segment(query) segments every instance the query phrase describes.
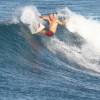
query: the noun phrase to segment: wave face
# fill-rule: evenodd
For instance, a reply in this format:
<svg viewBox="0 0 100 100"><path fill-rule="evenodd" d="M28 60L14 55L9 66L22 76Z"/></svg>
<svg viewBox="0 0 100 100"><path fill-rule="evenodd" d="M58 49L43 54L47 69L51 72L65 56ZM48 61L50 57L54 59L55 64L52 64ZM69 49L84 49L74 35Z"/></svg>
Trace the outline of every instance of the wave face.
<svg viewBox="0 0 100 100"><path fill-rule="evenodd" d="M96 51L95 47L97 47L96 43L100 41L98 40L95 44L90 35L92 35L90 27L95 23L97 24L91 28L98 26L96 30L94 31L97 36L93 37L96 39L98 35L98 31L99 23L92 20L86 18L86 15L94 15L80 7L85 7L89 4L94 5L94 7L97 7L97 0L91 2L86 0L82 1L76 1L70 0L70 3L67 1L54 1L50 0L50 1L43 0L43 2L39 1L33 1L29 0L29 2L17 1L10 2L6 0L1 2L0 10L2 11L2 16L0 20L2 21L0 24L0 100L99 100L100 98L100 53ZM30 31L26 25L21 23L19 20L21 17L22 12L20 12L20 6L22 10L24 7L28 8L32 4L36 5L39 10L42 14L46 14L49 12L58 11L59 15L60 16L64 14L68 17L73 18L69 21L70 23L65 28L58 26L57 32L54 37L49 38L45 36L37 35L32 35ZM6 6L9 4L12 6L9 6L3 10L2 6ZM13 11L13 17L9 21L9 16L10 16ZM75 11L71 11L69 8L73 8ZM88 5L91 10L93 6ZM78 23L76 25L71 23L72 22ZM85 24L89 24L86 29ZM16 13L14 10L16 5ZM13 8L10 13L10 8ZM69 7L67 8L65 9L66 5ZM4 19L3 16L7 16ZM66 9L67 9L67 15L66 13ZM93 9L93 14L95 11ZM100 15L96 12L98 16ZM79 23L82 21L82 24ZM99 21L99 17L97 17ZM86 32L90 32L90 34ZM59 8L60 10L56 9ZM81 6L76 6L79 5ZM17 8L18 5L18 10ZM94 17L96 16L91 16Z"/></svg>

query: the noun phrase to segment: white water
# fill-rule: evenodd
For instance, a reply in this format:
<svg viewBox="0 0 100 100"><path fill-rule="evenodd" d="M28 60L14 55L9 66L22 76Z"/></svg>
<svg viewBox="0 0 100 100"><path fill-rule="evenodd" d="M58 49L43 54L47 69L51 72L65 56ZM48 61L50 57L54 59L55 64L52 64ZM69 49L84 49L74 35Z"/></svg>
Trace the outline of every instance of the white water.
<svg viewBox="0 0 100 100"><path fill-rule="evenodd" d="M36 7L32 6L25 6L27 7L23 7L22 10L20 19L22 23L23 22L25 24L27 24L32 33L35 33L37 30L38 25L40 21L40 20L38 16L42 15L40 14Z"/></svg>
<svg viewBox="0 0 100 100"><path fill-rule="evenodd" d="M95 50L100 51L100 23L97 21L85 18L84 16L77 14L74 12L73 12L67 8L65 8L58 11L58 16L65 16L67 18L66 23L66 27L69 31L73 33L78 34L84 38L84 39L95 47ZM22 8L22 13L20 19L24 24L28 24L30 29L32 33L36 32L36 30L38 26L37 26L40 21L40 19L36 16L40 16L41 15L37 9L36 7L32 6L27 6Z"/></svg>
<svg viewBox="0 0 100 100"><path fill-rule="evenodd" d="M86 41L90 43L94 46L97 51L99 51L100 49L100 23L97 21L85 18L84 16L77 14L73 12L67 8L64 9L57 12L61 15L64 15L66 17L67 15L68 19L66 21L66 28L71 32L76 34L76 33L83 37L85 40L86 38Z"/></svg>
<svg viewBox="0 0 100 100"><path fill-rule="evenodd" d="M59 54L63 56L61 57L68 58L69 60L69 61L74 63L74 62L78 64L78 66L79 64L81 68L85 68L91 70L89 71L93 71L99 73L100 73L100 67L99 67L100 65L98 64L100 56L95 52L91 50L91 46L89 44L83 45L81 49L76 46L71 46L64 42L65 41L61 41L56 37L55 37L51 38L51 40L49 42L48 41L46 45L48 49L56 55L57 53L57 55Z"/></svg>
<svg viewBox="0 0 100 100"><path fill-rule="evenodd" d="M63 55L68 58L72 60L73 62L77 62L80 66L83 66L94 71L99 72L100 72L100 70L99 66L97 62L99 61L99 56L93 52L92 53L91 47L88 46L90 45L85 45L81 50L78 48L74 46L74 47L68 45L62 41L61 41L57 38L52 38L50 44L47 44L48 49L52 51L52 52L56 54L57 52L61 52L61 55ZM100 24L99 22L88 19L87 19L83 16L75 13L71 11L68 9L62 9L64 10L59 10L58 16L64 16L68 19L68 23L66 24L66 28L70 31L76 34L76 33L83 37L87 41L92 44L94 45L97 50L100 50L100 39L99 41L100 33L99 35L100 29ZM32 21L34 20L36 24L37 24L39 20L35 15L38 14L39 17L40 15L39 11L34 7L29 6L22 8L21 18L20 16L21 21L25 24L29 24L30 31L31 30L33 29L32 24L33 22Z"/></svg>

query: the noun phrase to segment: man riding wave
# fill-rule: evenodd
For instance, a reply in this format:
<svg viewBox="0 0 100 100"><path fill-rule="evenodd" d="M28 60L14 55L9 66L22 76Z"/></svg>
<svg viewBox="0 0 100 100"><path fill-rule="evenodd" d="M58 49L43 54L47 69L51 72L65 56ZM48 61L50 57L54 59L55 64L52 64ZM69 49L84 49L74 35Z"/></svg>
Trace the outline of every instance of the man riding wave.
<svg viewBox="0 0 100 100"><path fill-rule="evenodd" d="M41 23L40 26L38 30L38 32L47 36L52 36L56 33L58 24L64 26L65 26L66 22L65 24L65 20L62 20L62 21L58 19L56 14L52 14L52 13L47 16L40 16L41 19L48 21L49 25L49 29L45 28Z"/></svg>

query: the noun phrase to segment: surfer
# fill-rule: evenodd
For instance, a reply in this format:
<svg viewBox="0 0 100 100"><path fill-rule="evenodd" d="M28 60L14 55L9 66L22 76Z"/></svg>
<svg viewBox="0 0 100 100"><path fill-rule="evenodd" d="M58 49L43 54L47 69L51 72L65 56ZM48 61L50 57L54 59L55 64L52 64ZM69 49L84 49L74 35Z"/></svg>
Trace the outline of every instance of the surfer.
<svg viewBox="0 0 100 100"><path fill-rule="evenodd" d="M48 21L49 25L49 29L48 29L42 26L44 25L40 24L39 33L43 34L47 36L53 36L56 32L58 24L64 26L65 26L65 20L60 20L58 19L56 14L52 14L52 13L47 16L40 16L41 19ZM42 29L42 30L41 31L41 29Z"/></svg>

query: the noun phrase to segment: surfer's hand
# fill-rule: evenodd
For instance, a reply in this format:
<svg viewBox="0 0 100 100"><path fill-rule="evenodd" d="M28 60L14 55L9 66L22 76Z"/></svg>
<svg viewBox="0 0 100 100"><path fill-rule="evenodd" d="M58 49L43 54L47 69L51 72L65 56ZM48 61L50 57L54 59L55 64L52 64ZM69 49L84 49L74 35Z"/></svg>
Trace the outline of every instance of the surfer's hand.
<svg viewBox="0 0 100 100"><path fill-rule="evenodd" d="M62 22L62 26L66 27L64 26L66 26L66 21L64 19Z"/></svg>
<svg viewBox="0 0 100 100"><path fill-rule="evenodd" d="M66 21L64 20L58 20L58 24L60 24L62 26L66 26Z"/></svg>

